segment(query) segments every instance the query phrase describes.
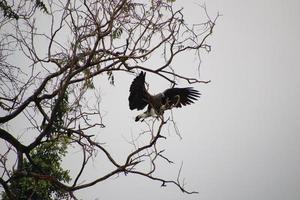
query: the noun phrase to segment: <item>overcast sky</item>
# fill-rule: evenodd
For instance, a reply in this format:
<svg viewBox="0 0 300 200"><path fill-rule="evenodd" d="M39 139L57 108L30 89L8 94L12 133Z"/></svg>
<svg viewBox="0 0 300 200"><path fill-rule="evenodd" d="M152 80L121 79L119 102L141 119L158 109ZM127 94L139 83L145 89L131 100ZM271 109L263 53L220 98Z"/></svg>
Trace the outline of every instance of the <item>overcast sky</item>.
<svg viewBox="0 0 300 200"><path fill-rule="evenodd" d="M121 176L110 179L88 189L82 190L76 193L83 199L94 199L105 200L110 199L151 200L155 199L174 200L284 200L300 200L300 83L299 79L300 71L299 59L300 45L300 0L210 0L205 2L209 13L213 17L219 12L223 15L217 22L213 36L209 38L209 42L212 46L212 51L208 54L202 54L201 78L205 80L211 80L211 84L202 84L193 86L202 93L202 97L197 103L183 109L174 109L174 116L181 134L182 140L172 131L165 130L164 134L168 138L157 145L166 150L165 155L176 163L171 166L163 162L158 170L158 175L169 178L176 178L178 170L183 162L181 178L185 178L186 189L199 191L199 194L192 195L182 194L179 189L171 185L164 188L160 187L160 183L137 176ZM105 114L104 121L107 127L99 134L98 139L107 141L107 148L113 151L113 156L121 159L125 157L125 153L133 148L125 141L143 128L143 124L134 122L136 112L128 110L128 90L133 77L116 74L116 87L110 86L101 81L98 86L102 96L102 110ZM204 1L188 0L177 0L176 4L183 5L187 19L196 22L199 15L199 5ZM94 179L106 166L101 165L101 154L84 176ZM182 67L188 66L191 71L198 68L193 55L177 61L173 64ZM167 86L166 81L152 83L155 77L147 76L151 91L158 92L163 89L161 85ZM74 157L70 157L65 160L65 165L71 168L79 164L74 152ZM178 86L187 86L184 82L180 82Z"/></svg>
<svg viewBox="0 0 300 200"><path fill-rule="evenodd" d="M185 179L187 189L196 190L200 194L192 195L182 194L176 187L172 186L161 188L159 183L135 176L121 177L108 180L80 193L83 198L113 199L150 200L155 199L182 200L192 200L196 199L207 200L280 200L284 199L295 200L300 199L300 83L299 79L300 71L299 65L300 39L300 0L253 0L249 1L241 0L210 0L205 3L209 12L212 17L219 11L223 16L218 20L213 36L209 40L213 48L210 54L202 56L201 78L213 80L210 84L194 86L203 94L200 101L193 105L181 110L174 110L174 114L183 138L181 141L174 133L169 134L167 141L160 144L166 149L166 155L176 163L172 166L162 165L161 176L175 177L182 161L183 165L182 175ZM111 145L118 145L124 138L117 137L118 133L126 137L130 136L129 130L136 130L139 125L132 123L136 112L129 112L127 105L128 89L131 79L122 81L122 87L117 85L109 91L104 90L103 105L109 111L106 117L110 134L116 134L112 136ZM189 1L177 0L176 4L184 4L186 16L192 20L198 17L199 9L198 5L204 1ZM121 110L114 109L105 101L110 101L120 91L119 97L115 100L125 99L120 106ZM192 56L178 62L177 65L197 67ZM119 120L121 126L115 127L110 119ZM153 91L160 91L154 86L150 86ZM91 170L91 175L96 172Z"/></svg>

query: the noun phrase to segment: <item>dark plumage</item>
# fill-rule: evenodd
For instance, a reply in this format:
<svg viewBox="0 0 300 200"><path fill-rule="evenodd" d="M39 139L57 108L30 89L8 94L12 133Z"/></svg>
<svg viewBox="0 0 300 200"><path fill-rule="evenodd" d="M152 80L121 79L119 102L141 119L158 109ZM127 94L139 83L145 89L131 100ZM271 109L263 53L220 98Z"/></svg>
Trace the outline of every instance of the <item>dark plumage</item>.
<svg viewBox="0 0 300 200"><path fill-rule="evenodd" d="M135 78L132 83L130 87L129 105L131 110L135 109L140 110L142 109L148 104L147 99L144 98L147 96L147 92L144 85L145 81L145 77L146 73L142 72L141 71L140 75Z"/></svg>
<svg viewBox="0 0 300 200"><path fill-rule="evenodd" d="M191 87L181 88L172 88L168 89L161 93L154 95L149 94L145 87L145 78L146 72L141 72L133 81L130 87L129 104L130 109L133 110L135 109L140 110L144 108L148 105L148 107L146 111L136 117L136 121L142 118L146 118L150 116L155 116L162 115L165 110L170 109L174 107L181 107L187 105L189 105L195 101L199 98L201 94L196 90Z"/></svg>
<svg viewBox="0 0 300 200"><path fill-rule="evenodd" d="M196 90L195 91L192 87L189 87L185 88L172 88L168 89L163 92L166 97L171 103L171 105L173 105L176 107L181 107L186 105L190 105L192 103L200 97L200 93ZM179 94L179 102L177 102L178 100L177 94L178 96Z"/></svg>

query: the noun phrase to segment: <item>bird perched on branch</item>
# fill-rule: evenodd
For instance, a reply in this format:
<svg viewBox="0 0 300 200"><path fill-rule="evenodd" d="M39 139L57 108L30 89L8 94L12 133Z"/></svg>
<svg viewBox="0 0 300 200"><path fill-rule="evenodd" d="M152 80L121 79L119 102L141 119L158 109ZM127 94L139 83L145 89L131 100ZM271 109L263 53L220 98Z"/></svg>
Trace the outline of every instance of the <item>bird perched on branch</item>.
<svg viewBox="0 0 300 200"><path fill-rule="evenodd" d="M154 95L149 94L145 87L145 78L146 72L141 72L133 81L130 87L129 104L130 109L133 110L135 109L140 110L144 109L148 105L147 110L143 113L135 117L135 121L142 119L142 121L146 118L151 116L155 117L163 115L164 111L168 109L172 109L174 107L181 107L193 103L199 98L201 94L196 90L191 87L181 88L174 88L166 89L165 91L158 94Z"/></svg>

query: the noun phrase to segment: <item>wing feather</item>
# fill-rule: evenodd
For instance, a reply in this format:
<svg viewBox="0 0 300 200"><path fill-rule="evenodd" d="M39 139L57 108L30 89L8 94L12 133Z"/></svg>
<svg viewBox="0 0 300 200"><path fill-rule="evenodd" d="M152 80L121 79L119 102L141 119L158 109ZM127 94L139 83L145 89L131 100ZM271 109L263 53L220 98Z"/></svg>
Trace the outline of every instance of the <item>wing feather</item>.
<svg viewBox="0 0 300 200"><path fill-rule="evenodd" d="M196 90L191 87L186 87L188 88L171 88L164 91L163 93L165 97L169 102L170 106L180 107L192 104L195 101L199 98L201 94Z"/></svg>
<svg viewBox="0 0 300 200"><path fill-rule="evenodd" d="M148 103L147 98L148 93L145 87L145 77L146 73L145 72L141 72L133 81L130 87L130 94L128 99L129 101L129 106L131 110L135 109L140 110L144 108Z"/></svg>

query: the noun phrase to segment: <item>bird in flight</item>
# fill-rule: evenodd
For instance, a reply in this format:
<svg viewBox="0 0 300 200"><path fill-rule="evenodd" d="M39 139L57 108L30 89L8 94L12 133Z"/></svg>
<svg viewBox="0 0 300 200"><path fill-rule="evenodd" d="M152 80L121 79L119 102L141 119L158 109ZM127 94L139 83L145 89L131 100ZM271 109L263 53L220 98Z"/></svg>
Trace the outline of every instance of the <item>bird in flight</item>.
<svg viewBox="0 0 300 200"><path fill-rule="evenodd" d="M143 120L148 117L152 116L153 117L157 117L163 115L164 111L175 107L179 108L193 103L199 98L201 94L196 90L191 87L181 88L175 88L177 87L167 89L164 91L155 95L150 95L145 87L145 78L146 72L140 72L140 74L135 78L131 84L130 88L129 103L129 108L132 110L136 109L141 110L148 106L147 110L143 113L136 116L135 121Z"/></svg>

